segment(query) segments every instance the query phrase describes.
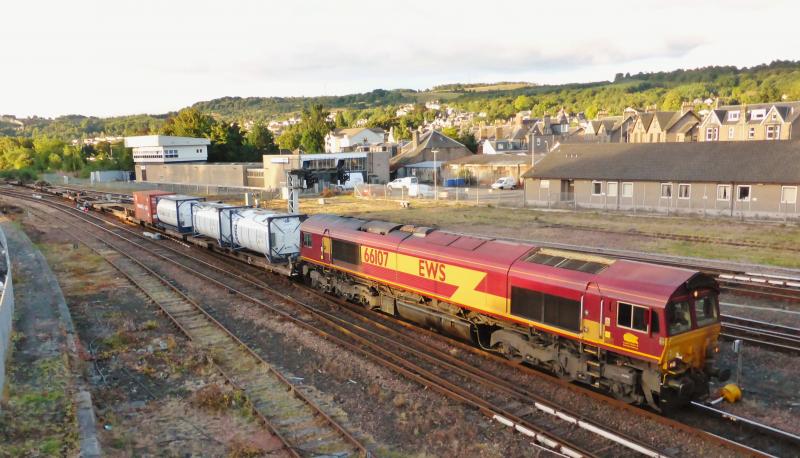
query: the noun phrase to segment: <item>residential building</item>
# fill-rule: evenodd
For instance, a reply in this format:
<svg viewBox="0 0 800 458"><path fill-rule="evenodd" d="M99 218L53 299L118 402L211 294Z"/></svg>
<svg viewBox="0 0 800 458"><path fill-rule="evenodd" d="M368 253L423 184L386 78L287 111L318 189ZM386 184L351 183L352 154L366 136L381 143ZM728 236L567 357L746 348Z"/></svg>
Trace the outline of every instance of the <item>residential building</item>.
<svg viewBox="0 0 800 458"><path fill-rule="evenodd" d="M564 144L552 151L524 175L526 204L536 206L558 206L615 209L631 211L651 211L756 217L798 218L797 192L800 181L800 141L760 141L723 143L713 142L599 144Z"/></svg>
<svg viewBox="0 0 800 458"><path fill-rule="evenodd" d="M546 153L556 145L572 134L578 135L583 129L570 131L569 118L565 113L561 112L559 116L552 118L548 115L543 116L542 120L537 120L528 131L530 150L534 153Z"/></svg>
<svg viewBox="0 0 800 458"><path fill-rule="evenodd" d="M513 154L520 153L524 154L528 152L527 144L517 140L503 139L505 140L492 140L486 139L480 145L482 154L487 155L504 154L509 153Z"/></svg>
<svg viewBox="0 0 800 458"><path fill-rule="evenodd" d="M685 106L681 111L661 111L642 113L635 122L629 139L629 143L688 142L697 141L697 132L701 119L691 108Z"/></svg>
<svg viewBox="0 0 800 458"><path fill-rule="evenodd" d="M532 159L530 154L519 154L502 153L498 154L478 154L464 157L450 161L444 165L443 175L447 178L467 178L467 185L488 185L494 182L499 178L510 176L515 178L521 185L522 175L532 167Z"/></svg>
<svg viewBox="0 0 800 458"><path fill-rule="evenodd" d="M721 106L709 112L699 127L700 132L699 141L736 141L783 140L800 139L800 102L783 102L742 105Z"/></svg>
<svg viewBox="0 0 800 458"><path fill-rule="evenodd" d="M328 133L325 138L325 153L334 153L352 151L359 147L367 147L376 144L385 142L385 131L381 128L372 128L359 127L355 128L336 129Z"/></svg>
<svg viewBox="0 0 800 458"><path fill-rule="evenodd" d="M389 182L389 167L390 151L361 151L325 154L299 154L263 155L262 171L264 187L270 189L276 189L285 186L287 170L302 169L316 170L322 172L327 170L327 174L321 173L321 183L323 187L335 183L335 175L337 167L346 170L351 174L360 173L365 183L383 184Z"/></svg>
<svg viewBox="0 0 800 458"><path fill-rule="evenodd" d="M403 146L398 154L390 159L390 172L398 177L411 176L411 170L405 167L418 163L429 161L436 161L441 164L461 157L473 155L471 151L459 142L435 130L431 130L424 133L417 131L412 132L412 141Z"/></svg>

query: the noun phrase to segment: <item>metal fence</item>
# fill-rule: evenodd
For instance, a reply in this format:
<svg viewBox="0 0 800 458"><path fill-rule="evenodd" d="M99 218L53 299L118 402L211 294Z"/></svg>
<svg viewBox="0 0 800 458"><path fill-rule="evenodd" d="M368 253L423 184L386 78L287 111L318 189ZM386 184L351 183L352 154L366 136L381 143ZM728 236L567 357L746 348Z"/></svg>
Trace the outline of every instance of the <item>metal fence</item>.
<svg viewBox="0 0 800 458"><path fill-rule="evenodd" d="M5 235L1 227L0 229L0 338L0 393L4 391L5 373L5 364L8 353L8 348L12 345L11 338L12 319L14 312L14 297L11 260Z"/></svg>
<svg viewBox="0 0 800 458"><path fill-rule="evenodd" d="M227 195L237 195L248 194L261 200L281 198L281 191L277 189L267 189L255 187L239 187L202 184L141 182L134 181L94 182L88 179L83 179L54 174L45 174L42 178L54 185L74 186L115 193L128 193L141 190L160 190L183 194L212 196Z"/></svg>
<svg viewBox="0 0 800 458"><path fill-rule="evenodd" d="M498 190L489 188L473 187L436 187L423 184L400 188L392 188L385 185L367 184L354 186L354 195L358 198L403 202L423 201L427 202L438 201L444 203L452 203L470 205L489 205L501 207L525 207L523 190Z"/></svg>

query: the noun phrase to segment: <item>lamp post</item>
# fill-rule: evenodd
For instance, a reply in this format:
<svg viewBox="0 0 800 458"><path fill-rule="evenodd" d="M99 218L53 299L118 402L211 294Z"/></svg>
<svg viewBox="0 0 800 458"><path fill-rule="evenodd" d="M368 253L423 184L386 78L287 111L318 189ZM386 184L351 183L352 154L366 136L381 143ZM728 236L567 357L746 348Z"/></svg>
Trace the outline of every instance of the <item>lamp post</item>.
<svg viewBox="0 0 800 458"><path fill-rule="evenodd" d="M438 169L437 165L436 156L438 152L438 149L433 149L432 151L433 155L434 169L434 190L435 200L438 200L438 190L437 169Z"/></svg>

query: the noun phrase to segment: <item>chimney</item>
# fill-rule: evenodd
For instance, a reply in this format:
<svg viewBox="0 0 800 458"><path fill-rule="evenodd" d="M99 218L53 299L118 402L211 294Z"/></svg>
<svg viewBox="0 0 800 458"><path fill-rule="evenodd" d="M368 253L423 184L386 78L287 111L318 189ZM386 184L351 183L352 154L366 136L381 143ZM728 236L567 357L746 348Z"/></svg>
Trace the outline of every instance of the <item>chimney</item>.
<svg viewBox="0 0 800 458"><path fill-rule="evenodd" d="M412 133L412 137L413 147L416 148L418 147L419 143L419 131L415 129Z"/></svg>
<svg viewBox="0 0 800 458"><path fill-rule="evenodd" d="M739 119L739 123L743 124L747 122L747 108L746 104L742 104L741 106L741 110Z"/></svg>
<svg viewBox="0 0 800 458"><path fill-rule="evenodd" d="M691 102L683 102L681 106L681 115L683 115L693 110L693 103Z"/></svg>
<svg viewBox="0 0 800 458"><path fill-rule="evenodd" d="M547 135L550 131L551 126L551 122L550 115L547 114L543 116L543 123L544 125L543 134Z"/></svg>
<svg viewBox="0 0 800 458"><path fill-rule="evenodd" d="M496 126L495 131L495 139L498 140L504 138L503 135L503 126Z"/></svg>

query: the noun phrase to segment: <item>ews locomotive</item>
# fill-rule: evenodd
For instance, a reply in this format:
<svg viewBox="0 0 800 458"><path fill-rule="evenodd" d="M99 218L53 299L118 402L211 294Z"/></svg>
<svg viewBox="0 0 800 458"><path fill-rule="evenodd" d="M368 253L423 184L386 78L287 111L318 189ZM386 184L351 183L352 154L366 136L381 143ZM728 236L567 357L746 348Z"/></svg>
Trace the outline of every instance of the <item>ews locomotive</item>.
<svg viewBox="0 0 800 458"><path fill-rule="evenodd" d="M717 284L712 277L696 271L538 247L534 245L465 235L429 228L321 214L312 216L302 223L299 268L306 281L314 287L462 339L471 341L513 359L542 367L562 377L587 383L631 403L646 403L656 409L706 396L710 377L727 378L726 371L720 371L713 365L720 331Z"/></svg>

